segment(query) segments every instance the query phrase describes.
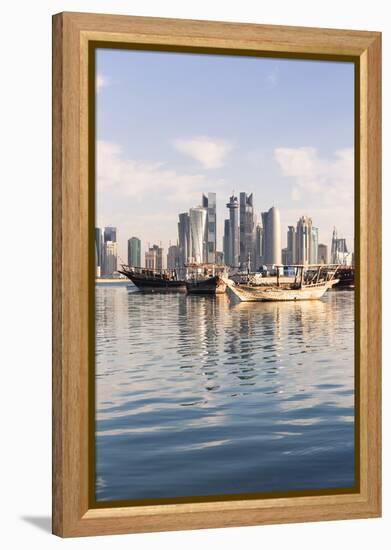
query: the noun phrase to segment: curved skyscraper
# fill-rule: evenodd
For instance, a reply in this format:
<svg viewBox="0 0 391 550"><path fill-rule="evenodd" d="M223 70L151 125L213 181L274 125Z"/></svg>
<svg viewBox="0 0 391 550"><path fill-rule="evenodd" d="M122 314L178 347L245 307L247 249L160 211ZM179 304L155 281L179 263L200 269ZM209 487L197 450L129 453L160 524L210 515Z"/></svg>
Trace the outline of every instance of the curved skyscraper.
<svg viewBox="0 0 391 550"><path fill-rule="evenodd" d="M263 244L264 248L263 259L264 264L268 265L277 264L281 264L281 231L280 214L278 208L274 207L271 207L268 212L262 212L262 218L264 233Z"/></svg>
<svg viewBox="0 0 391 550"><path fill-rule="evenodd" d="M202 263L207 261L207 255L206 251L207 245L207 208L199 207L189 209L191 246L191 258L194 263Z"/></svg>

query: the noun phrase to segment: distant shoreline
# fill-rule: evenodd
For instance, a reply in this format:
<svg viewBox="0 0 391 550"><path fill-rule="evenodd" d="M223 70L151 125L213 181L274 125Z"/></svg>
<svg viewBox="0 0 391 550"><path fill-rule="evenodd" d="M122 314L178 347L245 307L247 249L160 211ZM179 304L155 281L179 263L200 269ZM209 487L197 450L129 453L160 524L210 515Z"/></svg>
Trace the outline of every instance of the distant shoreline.
<svg viewBox="0 0 391 550"><path fill-rule="evenodd" d="M123 284L127 283L128 284L132 284L130 280L126 278L122 279L118 278L98 278L100 279L95 279L95 284Z"/></svg>

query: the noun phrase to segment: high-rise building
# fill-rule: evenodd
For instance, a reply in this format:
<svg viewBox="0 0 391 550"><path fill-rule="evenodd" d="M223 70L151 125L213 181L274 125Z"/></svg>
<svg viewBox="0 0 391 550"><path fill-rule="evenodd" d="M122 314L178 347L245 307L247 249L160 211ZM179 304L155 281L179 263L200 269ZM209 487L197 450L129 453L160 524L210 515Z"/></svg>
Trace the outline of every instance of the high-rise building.
<svg viewBox="0 0 391 550"><path fill-rule="evenodd" d="M216 248L217 244L216 231L216 193L209 192L207 196L204 193L202 196L202 205L207 211L207 233L206 252L205 263L209 263L213 264L216 263Z"/></svg>
<svg viewBox="0 0 391 550"><path fill-rule="evenodd" d="M231 220L227 219L224 222L224 229L223 244L224 262L227 266L231 265L230 254L230 221Z"/></svg>
<svg viewBox="0 0 391 550"><path fill-rule="evenodd" d="M173 270L179 267L179 247L176 245L172 245L168 247L167 262L167 268Z"/></svg>
<svg viewBox="0 0 391 550"><path fill-rule="evenodd" d="M108 226L104 228L104 242L108 242L109 241L113 242L117 242L117 229L116 227Z"/></svg>
<svg viewBox="0 0 391 550"><path fill-rule="evenodd" d="M229 200L227 204L227 208L229 209L229 222L230 220L229 229L229 265L232 267L239 267L239 222L238 215L239 207L238 198L232 195Z"/></svg>
<svg viewBox="0 0 391 550"><path fill-rule="evenodd" d="M145 253L145 265L146 269L155 270L157 269L156 264L156 252L153 248L149 248Z"/></svg>
<svg viewBox="0 0 391 550"><path fill-rule="evenodd" d="M263 227L263 263L267 265L281 264L281 233L280 214L278 208L272 206L268 212L264 212L261 214Z"/></svg>
<svg viewBox="0 0 391 550"><path fill-rule="evenodd" d="M178 230L179 264L182 267L189 262L189 257L191 253L190 232L190 225L189 214L187 212L179 214Z"/></svg>
<svg viewBox="0 0 391 550"><path fill-rule="evenodd" d="M327 245L319 243L318 246L318 263L323 264L328 264L328 249Z"/></svg>
<svg viewBox="0 0 391 550"><path fill-rule="evenodd" d="M286 248L283 248L281 252L282 262L283 265L290 265L290 263L288 260L289 254L287 246Z"/></svg>
<svg viewBox="0 0 391 550"><path fill-rule="evenodd" d="M332 239L331 250L331 264L354 265L354 254L348 251L348 249L345 238L338 238L337 229L334 227Z"/></svg>
<svg viewBox="0 0 391 550"><path fill-rule="evenodd" d="M189 209L190 230L191 252L191 261L197 264L206 263L207 251L207 209L200 206Z"/></svg>
<svg viewBox="0 0 391 550"><path fill-rule="evenodd" d="M97 227L95 227L95 255L96 273L96 277L100 277L103 273L103 247L102 232L101 228Z"/></svg>
<svg viewBox="0 0 391 550"><path fill-rule="evenodd" d="M240 192L240 215L239 228L240 226L239 235L239 260L242 268L247 267L249 260L253 269L255 263L254 252L254 234L255 230L253 200L253 194L248 195L244 192Z"/></svg>
<svg viewBox="0 0 391 550"><path fill-rule="evenodd" d="M263 228L261 224L257 224L255 230L255 244L254 248L255 252L254 257L255 255L255 264L254 271L259 271L259 270L263 263L263 258L262 254L263 248Z"/></svg>
<svg viewBox="0 0 391 550"><path fill-rule="evenodd" d="M128 241L128 266L139 267L141 266L141 240L136 237L131 237Z"/></svg>
<svg viewBox="0 0 391 550"><path fill-rule="evenodd" d="M112 277L117 270L117 243L112 241L105 241L103 245L103 275L106 277Z"/></svg>
<svg viewBox="0 0 391 550"><path fill-rule="evenodd" d="M314 227L312 227L311 235L310 252L310 263L313 264L317 264L318 262L318 228Z"/></svg>
<svg viewBox="0 0 391 550"><path fill-rule="evenodd" d="M157 269L161 270L164 268L163 261L163 253L164 251L162 247L158 247L157 245ZM156 246L155 244L154 246Z"/></svg>
<svg viewBox="0 0 391 550"><path fill-rule="evenodd" d="M288 226L287 239L287 255L286 260L287 260L285 265L292 265L296 264L296 236L295 227L293 226Z"/></svg>
<svg viewBox="0 0 391 550"><path fill-rule="evenodd" d="M297 222L296 237L296 262L299 264L306 264L311 263L311 251L312 229L312 219L306 216L302 216Z"/></svg>
<svg viewBox="0 0 391 550"><path fill-rule="evenodd" d="M223 265L224 263L224 253L221 251L216 251L216 264L219 265Z"/></svg>
<svg viewBox="0 0 391 550"><path fill-rule="evenodd" d="M155 244L145 252L145 268L153 270L163 270L163 248Z"/></svg>

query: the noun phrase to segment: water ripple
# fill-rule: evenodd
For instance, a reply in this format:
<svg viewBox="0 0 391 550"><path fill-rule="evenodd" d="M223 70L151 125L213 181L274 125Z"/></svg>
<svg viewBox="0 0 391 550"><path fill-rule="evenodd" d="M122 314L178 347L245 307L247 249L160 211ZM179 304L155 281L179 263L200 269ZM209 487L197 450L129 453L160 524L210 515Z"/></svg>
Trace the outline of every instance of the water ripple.
<svg viewBox="0 0 391 550"><path fill-rule="evenodd" d="M97 500L109 500L275 491L352 486L353 480L354 432L354 292L328 292L322 301L295 303L231 303L226 295L215 297L193 297L180 294L143 294L128 286L96 288L96 412Z"/></svg>

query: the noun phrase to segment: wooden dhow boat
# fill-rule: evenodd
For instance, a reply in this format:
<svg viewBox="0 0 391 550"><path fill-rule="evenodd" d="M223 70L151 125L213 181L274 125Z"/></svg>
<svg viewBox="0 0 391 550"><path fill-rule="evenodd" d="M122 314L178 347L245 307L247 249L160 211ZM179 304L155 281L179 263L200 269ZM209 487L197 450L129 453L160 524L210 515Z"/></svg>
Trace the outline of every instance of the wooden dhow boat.
<svg viewBox="0 0 391 550"><path fill-rule="evenodd" d="M188 294L208 294L215 295L224 294L226 291L226 284L225 279L227 274L225 265L215 264L186 264L187 273L186 282L186 287Z"/></svg>
<svg viewBox="0 0 391 550"><path fill-rule="evenodd" d="M144 292L186 292L186 282L178 276L178 272L175 270L155 270L144 268L122 265L120 270L118 271L132 281L132 283Z"/></svg>
<svg viewBox="0 0 391 550"><path fill-rule="evenodd" d="M228 287L241 301L248 302L277 301L288 301L311 300L319 299L331 288L339 282L335 276L339 266L330 266L322 264L320 265L305 265L283 266L275 266L276 270L276 276L270 284L252 284L250 279L248 283L236 283L230 279L225 280ZM294 268L295 274L288 283L284 276L284 282L280 282L280 269L287 268Z"/></svg>
<svg viewBox="0 0 391 550"><path fill-rule="evenodd" d="M226 291L226 283L220 275L215 275L202 280L190 280L186 281L186 289L189 294L224 294Z"/></svg>

